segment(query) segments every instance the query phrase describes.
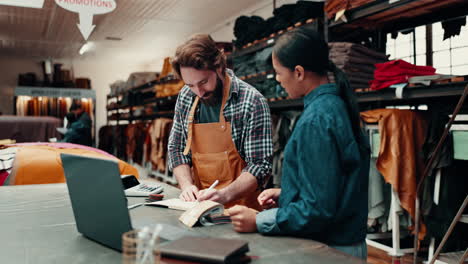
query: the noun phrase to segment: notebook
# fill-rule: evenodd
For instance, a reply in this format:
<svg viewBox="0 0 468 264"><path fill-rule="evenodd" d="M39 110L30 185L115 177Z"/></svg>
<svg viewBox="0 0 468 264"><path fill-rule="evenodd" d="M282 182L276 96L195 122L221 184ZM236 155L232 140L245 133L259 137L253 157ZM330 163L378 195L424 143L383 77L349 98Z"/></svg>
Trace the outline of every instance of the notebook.
<svg viewBox="0 0 468 264"><path fill-rule="evenodd" d="M153 202L144 203L146 204L144 205L162 207L171 209L184 211L188 210L194 207L199 203L197 202L189 202L176 198L171 198L173 199L169 199Z"/></svg>
<svg viewBox="0 0 468 264"><path fill-rule="evenodd" d="M183 237L183 238L176 240L161 246L160 249L163 257L169 258L206 263L241 263L248 262L249 258L245 255L249 250L248 242L243 240L205 237Z"/></svg>
<svg viewBox="0 0 468 264"><path fill-rule="evenodd" d="M195 224L199 223L205 226L213 225L219 223L221 223L217 217L222 216L225 218L222 220L226 220L226 217L222 214L224 214L224 206L221 204L210 200L207 200L196 203L196 205L191 208L187 210L180 216L179 220L184 224L189 227L193 227Z"/></svg>
<svg viewBox="0 0 468 264"><path fill-rule="evenodd" d="M184 213L180 216L179 220L188 227L192 227L197 224L200 224L204 226L208 226L218 224L223 224L230 223L231 221L229 216L224 214L224 207L222 204L212 201L208 200L199 202L187 202L180 199L175 198L159 201L148 202L144 205L150 206L154 206L167 208L177 210L184 211Z"/></svg>

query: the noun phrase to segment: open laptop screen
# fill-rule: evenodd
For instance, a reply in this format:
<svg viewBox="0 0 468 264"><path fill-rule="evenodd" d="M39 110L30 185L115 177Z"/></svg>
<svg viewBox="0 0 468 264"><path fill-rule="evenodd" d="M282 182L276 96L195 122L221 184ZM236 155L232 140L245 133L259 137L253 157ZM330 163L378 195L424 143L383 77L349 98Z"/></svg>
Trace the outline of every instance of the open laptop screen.
<svg viewBox="0 0 468 264"><path fill-rule="evenodd" d="M87 237L91 239L114 249L121 250L121 237L123 233L132 229L124 191L117 162L110 160L66 154L61 154L61 158L69 192L72 207L78 231Z"/></svg>

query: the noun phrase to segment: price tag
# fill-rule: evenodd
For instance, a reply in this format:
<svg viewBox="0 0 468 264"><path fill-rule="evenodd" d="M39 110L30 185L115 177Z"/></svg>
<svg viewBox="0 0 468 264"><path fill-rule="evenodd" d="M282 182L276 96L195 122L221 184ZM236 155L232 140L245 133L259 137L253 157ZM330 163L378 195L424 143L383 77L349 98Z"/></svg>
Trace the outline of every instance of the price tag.
<svg viewBox="0 0 468 264"><path fill-rule="evenodd" d="M341 19L345 22L347 22L347 17L346 19L345 13L346 9L343 9L337 12L335 17L335 21L337 21Z"/></svg>
<svg viewBox="0 0 468 264"><path fill-rule="evenodd" d="M407 83L401 83L399 84L395 84L390 86L391 88L395 88L396 90L395 89L395 94L396 98L401 99L403 99L403 92L404 88L409 84Z"/></svg>

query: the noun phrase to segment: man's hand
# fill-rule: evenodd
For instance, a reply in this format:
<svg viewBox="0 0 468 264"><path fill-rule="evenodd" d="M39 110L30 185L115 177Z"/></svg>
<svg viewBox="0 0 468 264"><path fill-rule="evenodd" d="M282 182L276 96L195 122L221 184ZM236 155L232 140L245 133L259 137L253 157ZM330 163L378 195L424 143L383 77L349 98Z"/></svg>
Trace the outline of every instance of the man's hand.
<svg viewBox="0 0 468 264"><path fill-rule="evenodd" d="M259 203L264 209L268 209L278 207L278 201L281 191L281 189L277 188L271 188L273 189L268 189L263 191L258 197L257 199Z"/></svg>
<svg viewBox="0 0 468 264"><path fill-rule="evenodd" d="M199 196L199 192L198 188L194 185L190 185L183 189L182 188L182 192L179 197L179 198L184 201L190 201L188 202L196 201Z"/></svg>
<svg viewBox="0 0 468 264"><path fill-rule="evenodd" d="M204 189L200 191L198 197L198 201L210 200L213 201L223 204L225 204L226 203L228 199L226 196L226 195L222 189L221 190L211 189L207 188L209 189Z"/></svg>
<svg viewBox="0 0 468 264"><path fill-rule="evenodd" d="M238 232L256 232L257 230L256 221L256 217L257 211L253 209L243 206L237 205L233 207L227 210L227 211L230 216L234 230Z"/></svg>

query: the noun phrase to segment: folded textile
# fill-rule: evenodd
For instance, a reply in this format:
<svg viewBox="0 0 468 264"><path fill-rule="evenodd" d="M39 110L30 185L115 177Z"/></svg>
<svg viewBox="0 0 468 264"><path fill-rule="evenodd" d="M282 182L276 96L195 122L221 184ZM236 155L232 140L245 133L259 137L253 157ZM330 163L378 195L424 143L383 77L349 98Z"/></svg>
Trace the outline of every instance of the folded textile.
<svg viewBox="0 0 468 264"><path fill-rule="evenodd" d="M323 13L323 2L297 1L297 3L283 5L273 11L273 16L265 20L258 16L241 16L236 19L234 29L234 36L236 37L235 46L239 48L256 40L259 40L281 30L284 30L298 22L303 22L310 18L322 17Z"/></svg>
<svg viewBox="0 0 468 264"><path fill-rule="evenodd" d="M236 19L234 29L234 35L236 39L235 43L236 47L241 47L246 44L255 40L255 39L259 39L263 37L262 33L266 27L265 20L258 16L250 16L252 17L245 16L241 16Z"/></svg>
<svg viewBox="0 0 468 264"><path fill-rule="evenodd" d="M234 58L234 71L236 75L241 77L264 72L272 70L272 65L271 67L270 59L272 51L272 47L268 47L256 53Z"/></svg>
<svg viewBox="0 0 468 264"><path fill-rule="evenodd" d="M160 98L177 95L184 85L184 82L181 80L175 79L173 80L167 81L160 84L155 85L155 87L156 97ZM160 79L166 77L175 75L175 72L170 61L170 57L166 57L164 60L163 68L160 75Z"/></svg>
<svg viewBox="0 0 468 264"><path fill-rule="evenodd" d="M391 85L401 83L406 83L410 77L417 76L434 75L436 70L431 66L417 66L402 60L394 60L389 62L376 64L376 69L374 73L374 79L371 83L371 90L379 90L390 86Z"/></svg>
<svg viewBox="0 0 468 264"><path fill-rule="evenodd" d="M236 75L242 77L242 76L246 76L251 74L255 74L257 71L257 64L255 60L255 55L253 55L249 54L244 56L238 57L234 59L234 71Z"/></svg>
<svg viewBox="0 0 468 264"><path fill-rule="evenodd" d="M9 174L6 170L0 170L0 186L2 186L6 180L8 178Z"/></svg>
<svg viewBox="0 0 468 264"><path fill-rule="evenodd" d="M375 51L364 46L359 44L348 42L332 42L328 44L332 52L333 51L338 51L339 53L343 53L351 55L360 56L364 56L367 58L372 58L380 60L387 60L387 55L384 54L380 52Z"/></svg>
<svg viewBox="0 0 468 264"><path fill-rule="evenodd" d="M329 46L329 57L332 62L345 73L353 89L367 88L369 87L369 83L374 77L375 64L385 62L387 61L387 56L384 54L370 49L360 44L344 42L332 42L328 44ZM335 80L332 74L329 77L332 82Z"/></svg>
<svg viewBox="0 0 468 264"><path fill-rule="evenodd" d="M257 72L264 72L270 70L272 67L270 62L269 61L271 57L272 53L273 47L268 47L270 48L266 48L261 51L260 51L255 54L255 58L256 68Z"/></svg>
<svg viewBox="0 0 468 264"><path fill-rule="evenodd" d="M149 82L157 79L159 74L156 72L133 72L135 73L131 73L126 83L126 90L138 87L139 86Z"/></svg>
<svg viewBox="0 0 468 264"><path fill-rule="evenodd" d="M330 56L330 58L336 65L341 64L352 64L373 65L379 63L385 62L388 60L382 60L384 59L379 60L377 59L369 58L362 56L349 56L345 54L340 53L338 54L333 51L331 51Z"/></svg>

